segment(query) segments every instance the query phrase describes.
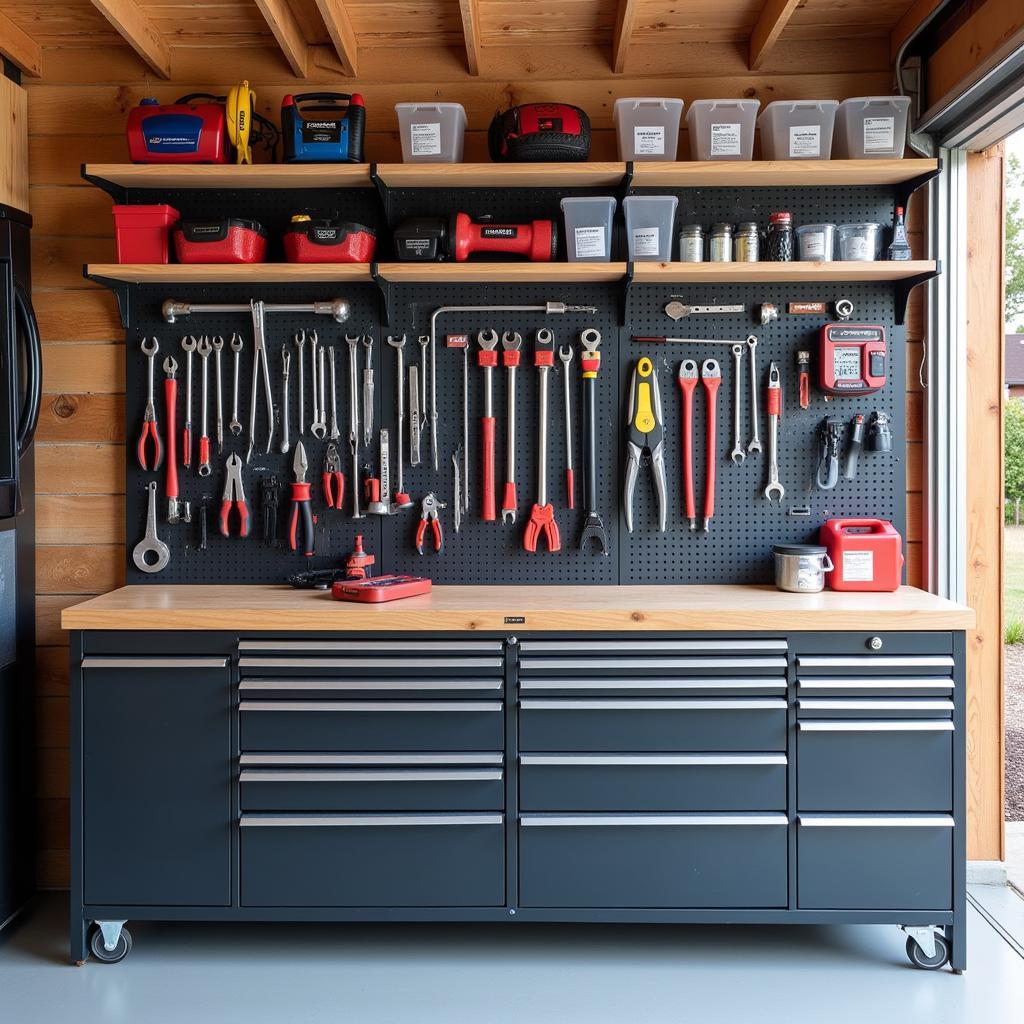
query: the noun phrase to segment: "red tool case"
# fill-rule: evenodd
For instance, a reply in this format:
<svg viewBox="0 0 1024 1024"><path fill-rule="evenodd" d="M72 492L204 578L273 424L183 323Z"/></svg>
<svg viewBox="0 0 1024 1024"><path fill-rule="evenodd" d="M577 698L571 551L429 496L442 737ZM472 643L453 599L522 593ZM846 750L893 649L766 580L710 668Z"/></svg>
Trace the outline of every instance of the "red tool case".
<svg viewBox="0 0 1024 1024"><path fill-rule="evenodd" d="M181 217L175 208L165 204L148 205L113 205L117 262L123 264L169 264L169 230Z"/></svg>
<svg viewBox="0 0 1024 1024"><path fill-rule="evenodd" d="M338 581L333 584L331 594L336 600L366 603L382 603L427 593L431 590L432 583L428 578L405 575L386 575L380 577L357 580Z"/></svg>
<svg viewBox="0 0 1024 1024"><path fill-rule="evenodd" d="M376 233L372 228L356 223L313 218L303 215L294 216L284 236L284 248L286 260L291 263L320 263L324 262L353 263L370 262L374 256L376 245Z"/></svg>
<svg viewBox="0 0 1024 1024"><path fill-rule="evenodd" d="M256 221L231 218L209 221L178 222L173 229L173 234L177 259L184 264L209 263L258 263L264 260L267 247L267 237L264 228Z"/></svg>

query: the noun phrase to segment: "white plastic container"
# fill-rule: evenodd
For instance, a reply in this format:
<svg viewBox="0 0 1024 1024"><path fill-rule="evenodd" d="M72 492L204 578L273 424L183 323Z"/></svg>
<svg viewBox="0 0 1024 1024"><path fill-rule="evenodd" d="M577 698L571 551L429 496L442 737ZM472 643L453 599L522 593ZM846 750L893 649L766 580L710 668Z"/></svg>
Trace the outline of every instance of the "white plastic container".
<svg viewBox="0 0 1024 1024"><path fill-rule="evenodd" d="M617 129L619 160L626 161L676 160L680 120L684 105L682 99L637 97L616 99L613 110L613 121Z"/></svg>
<svg viewBox="0 0 1024 1024"><path fill-rule="evenodd" d="M750 160L752 156L756 119L760 101L747 99L733 100L710 100L693 101L687 112L691 158L698 160Z"/></svg>
<svg viewBox="0 0 1024 1024"><path fill-rule="evenodd" d="M843 261L869 261L880 260L882 255L883 225L879 223L867 222L839 225L837 229L837 244L839 259Z"/></svg>
<svg viewBox="0 0 1024 1024"><path fill-rule="evenodd" d="M829 223L822 223L799 226L795 231L799 261L830 261L834 260L836 225Z"/></svg>
<svg viewBox="0 0 1024 1024"><path fill-rule="evenodd" d="M671 258L675 216L678 203L677 196L645 196L627 196L623 201L625 216L629 260L636 262L668 262Z"/></svg>
<svg viewBox="0 0 1024 1024"><path fill-rule="evenodd" d="M458 163L462 161L466 119L464 108L460 103L422 103L409 102L396 104L402 146L403 162L423 162Z"/></svg>
<svg viewBox="0 0 1024 1024"><path fill-rule="evenodd" d="M839 102L834 100L775 101L768 104L757 120L761 141L761 156L766 160L830 159L835 117Z"/></svg>
<svg viewBox="0 0 1024 1024"><path fill-rule="evenodd" d="M561 200L561 207L564 221L567 257L569 262L609 262L611 257L612 224L617 200L612 197L568 197Z"/></svg>
<svg viewBox="0 0 1024 1024"><path fill-rule="evenodd" d="M884 97L861 97L844 100L839 106L836 116L834 140L834 157L839 158L861 159L866 158L903 158L906 141L908 112L910 103L909 97L888 96Z"/></svg>

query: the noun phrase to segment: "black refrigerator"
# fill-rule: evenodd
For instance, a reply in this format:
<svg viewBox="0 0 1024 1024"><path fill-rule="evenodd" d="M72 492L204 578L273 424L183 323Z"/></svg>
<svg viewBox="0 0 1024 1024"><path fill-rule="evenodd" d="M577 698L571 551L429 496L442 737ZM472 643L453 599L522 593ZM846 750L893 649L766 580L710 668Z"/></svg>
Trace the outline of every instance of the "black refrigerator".
<svg viewBox="0 0 1024 1024"><path fill-rule="evenodd" d="M31 304L30 255L30 215L0 203L0 928L12 918L31 896L35 887L34 763L35 745L33 722L35 617L34 608L35 544L33 439L39 412L41 392L41 352L38 328Z"/></svg>

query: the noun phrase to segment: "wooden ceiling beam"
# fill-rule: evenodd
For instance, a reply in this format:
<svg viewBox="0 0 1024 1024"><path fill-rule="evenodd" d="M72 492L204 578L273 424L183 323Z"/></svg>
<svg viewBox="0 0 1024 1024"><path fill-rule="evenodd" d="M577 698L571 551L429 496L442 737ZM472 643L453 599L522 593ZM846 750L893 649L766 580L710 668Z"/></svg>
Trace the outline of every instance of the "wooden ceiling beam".
<svg viewBox="0 0 1024 1024"><path fill-rule="evenodd" d="M459 0L465 45L468 71L470 75L476 76L480 75L482 42L479 7L479 0Z"/></svg>
<svg viewBox="0 0 1024 1024"><path fill-rule="evenodd" d="M316 0L316 4L332 42L340 63L346 75L355 76L357 72L357 62L358 44L344 0Z"/></svg>
<svg viewBox="0 0 1024 1024"><path fill-rule="evenodd" d="M613 73L622 74L624 70L639 5L639 0L619 0L614 33L611 64Z"/></svg>
<svg viewBox="0 0 1024 1024"><path fill-rule="evenodd" d="M309 55L309 46L291 9L286 0L255 0L256 4L268 25L294 75L299 78L306 78Z"/></svg>
<svg viewBox="0 0 1024 1024"><path fill-rule="evenodd" d="M164 38L150 19L134 0L91 0L94 7L103 15L155 74L164 79L171 77L169 48Z"/></svg>
<svg viewBox="0 0 1024 1024"><path fill-rule="evenodd" d="M777 42L788 22L801 0L766 0L763 8L750 36L748 65L750 70L756 70L760 68Z"/></svg>
<svg viewBox="0 0 1024 1024"><path fill-rule="evenodd" d="M0 53L14 64L26 75L37 78L41 76L42 64L41 48L38 43L15 24L0 11Z"/></svg>

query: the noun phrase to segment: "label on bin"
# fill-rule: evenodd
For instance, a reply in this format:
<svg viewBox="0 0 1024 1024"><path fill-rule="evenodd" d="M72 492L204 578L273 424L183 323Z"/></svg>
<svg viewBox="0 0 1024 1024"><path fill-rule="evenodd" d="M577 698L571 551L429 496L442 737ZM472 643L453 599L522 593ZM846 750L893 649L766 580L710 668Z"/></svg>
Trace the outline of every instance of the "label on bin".
<svg viewBox="0 0 1024 1024"><path fill-rule="evenodd" d="M416 156L441 155L441 126L439 122L415 123L410 125L410 145L411 155Z"/></svg>
<svg viewBox="0 0 1024 1024"><path fill-rule="evenodd" d="M710 125L711 133L710 155L712 158L723 156L741 156L741 123L714 123Z"/></svg>
<svg viewBox="0 0 1024 1024"><path fill-rule="evenodd" d="M789 158L818 158L821 154L821 125L807 125L805 126L789 126Z"/></svg>
<svg viewBox="0 0 1024 1024"><path fill-rule="evenodd" d="M636 155L665 155L665 131L663 126L639 126L634 126L634 151Z"/></svg>
<svg viewBox="0 0 1024 1024"><path fill-rule="evenodd" d="M632 231L632 257L651 256L658 256L660 252L659 237L659 228L655 226L635 228Z"/></svg>
<svg viewBox="0 0 1024 1024"><path fill-rule="evenodd" d="M590 258L607 259L606 252L606 236L604 224L596 226L583 226L574 228L574 239L575 255L577 259Z"/></svg>
<svg viewBox="0 0 1024 1024"><path fill-rule="evenodd" d="M895 143L895 117L870 117L863 120L863 148L865 152L892 151Z"/></svg>
<svg viewBox="0 0 1024 1024"><path fill-rule="evenodd" d="M844 551L842 557L842 577L845 582L874 582L874 564L873 552L868 550L854 550L852 551Z"/></svg>

